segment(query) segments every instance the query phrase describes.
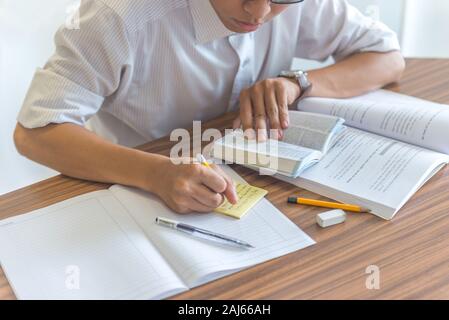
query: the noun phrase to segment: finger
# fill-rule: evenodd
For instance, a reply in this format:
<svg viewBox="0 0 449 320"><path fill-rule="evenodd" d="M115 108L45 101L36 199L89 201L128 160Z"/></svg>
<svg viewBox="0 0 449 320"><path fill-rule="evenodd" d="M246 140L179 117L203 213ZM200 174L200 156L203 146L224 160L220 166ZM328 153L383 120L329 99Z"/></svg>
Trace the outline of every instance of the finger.
<svg viewBox="0 0 449 320"><path fill-rule="evenodd" d="M226 183L226 189L223 193L228 201L232 204L236 204L237 203L239 199L237 193L234 182L233 181L219 166L213 165L213 169L215 170L225 179Z"/></svg>
<svg viewBox="0 0 449 320"><path fill-rule="evenodd" d="M253 115L251 101L249 94L247 90L243 90L240 96L240 117L246 137L250 139L255 139L256 137L253 128Z"/></svg>
<svg viewBox="0 0 449 320"><path fill-rule="evenodd" d="M283 140L283 139L285 135L284 131L283 130L279 130L279 140Z"/></svg>
<svg viewBox="0 0 449 320"><path fill-rule="evenodd" d="M226 191L227 185L225 178L214 169L215 165L212 165L211 168L203 167L202 165L201 170L201 171L199 175L199 181L211 190L212 192L217 193L222 193Z"/></svg>
<svg viewBox="0 0 449 320"><path fill-rule="evenodd" d="M279 114L276 96L276 88L273 92L273 90L266 90L265 93L265 102L267 110L267 114L270 124L270 138L277 139L275 140L279 139L279 130L281 130L282 129L279 121Z"/></svg>
<svg viewBox="0 0 449 320"><path fill-rule="evenodd" d="M224 199L224 198L222 194L212 192L211 190L203 185L196 185L193 189L192 197L197 201L203 205L207 207L212 211L218 207L223 203Z"/></svg>
<svg viewBox="0 0 449 320"><path fill-rule="evenodd" d="M264 89L261 88L261 86L256 86L252 91L251 96L251 100L254 116L255 129L257 134L258 141L265 141L267 136L266 130L267 126L266 110L264 96Z"/></svg>
<svg viewBox="0 0 449 320"><path fill-rule="evenodd" d="M283 85L276 90L276 94L277 104L279 107L278 111L279 113L279 118L280 124L283 129L287 129L289 125L290 119L289 121L288 104L288 100L287 91Z"/></svg>
<svg viewBox="0 0 449 320"><path fill-rule="evenodd" d="M238 118L236 118L233 122L233 129L238 129L242 126L242 122L239 116Z"/></svg>

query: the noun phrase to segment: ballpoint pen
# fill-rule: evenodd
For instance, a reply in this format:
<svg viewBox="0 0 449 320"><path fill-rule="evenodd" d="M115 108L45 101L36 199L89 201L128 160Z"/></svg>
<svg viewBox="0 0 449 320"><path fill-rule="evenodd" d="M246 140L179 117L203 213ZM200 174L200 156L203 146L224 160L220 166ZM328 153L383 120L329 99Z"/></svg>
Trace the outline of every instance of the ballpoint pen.
<svg viewBox="0 0 449 320"><path fill-rule="evenodd" d="M156 217L156 224L175 230L180 231L195 237L211 241L218 243L232 246L237 247L249 249L255 247L244 241L224 235L182 223L172 220L160 217Z"/></svg>

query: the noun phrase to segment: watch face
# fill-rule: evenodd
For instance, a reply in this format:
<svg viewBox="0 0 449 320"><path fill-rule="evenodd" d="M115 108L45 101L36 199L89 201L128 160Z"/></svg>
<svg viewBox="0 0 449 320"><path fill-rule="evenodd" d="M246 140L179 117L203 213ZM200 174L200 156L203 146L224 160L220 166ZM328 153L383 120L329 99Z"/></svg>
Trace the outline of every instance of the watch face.
<svg viewBox="0 0 449 320"><path fill-rule="evenodd" d="M302 70L292 70L288 71L282 71L280 75L284 77L291 78L295 78L299 81L301 88L306 88L310 86L310 83L308 79L308 74Z"/></svg>
<svg viewBox="0 0 449 320"><path fill-rule="evenodd" d="M281 74L282 76L294 78L294 77L298 77L302 74L297 71L282 71Z"/></svg>
<svg viewBox="0 0 449 320"><path fill-rule="evenodd" d="M286 77L291 77L291 72L289 71L281 71L280 75Z"/></svg>

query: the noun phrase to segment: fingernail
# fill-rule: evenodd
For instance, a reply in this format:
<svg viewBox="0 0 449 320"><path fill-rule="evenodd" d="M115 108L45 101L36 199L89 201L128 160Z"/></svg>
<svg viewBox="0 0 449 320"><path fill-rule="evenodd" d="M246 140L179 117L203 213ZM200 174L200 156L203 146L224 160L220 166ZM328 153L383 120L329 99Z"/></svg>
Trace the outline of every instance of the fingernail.
<svg viewBox="0 0 449 320"><path fill-rule="evenodd" d="M284 119L283 123L282 123L284 128L287 128L289 126L289 122L285 120Z"/></svg>
<svg viewBox="0 0 449 320"><path fill-rule="evenodd" d="M247 139L252 140L254 140L256 138L255 131L252 129L247 129L246 131L245 129L244 135Z"/></svg>
<svg viewBox="0 0 449 320"><path fill-rule="evenodd" d="M258 130L258 141L266 141L267 139L267 137L266 130Z"/></svg>
<svg viewBox="0 0 449 320"><path fill-rule="evenodd" d="M280 129L278 132L279 136L279 139L282 139L284 136L284 131Z"/></svg>

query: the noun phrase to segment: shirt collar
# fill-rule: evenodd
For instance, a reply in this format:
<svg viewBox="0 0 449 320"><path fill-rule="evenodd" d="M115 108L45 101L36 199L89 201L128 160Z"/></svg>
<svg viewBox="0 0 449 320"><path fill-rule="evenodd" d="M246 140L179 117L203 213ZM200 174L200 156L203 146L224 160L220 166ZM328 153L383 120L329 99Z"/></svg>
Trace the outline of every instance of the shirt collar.
<svg viewBox="0 0 449 320"><path fill-rule="evenodd" d="M201 44L207 43L217 39L224 38L235 33L225 27L221 21L212 5L209 0L190 0L190 8L193 19L194 28L197 41Z"/></svg>

